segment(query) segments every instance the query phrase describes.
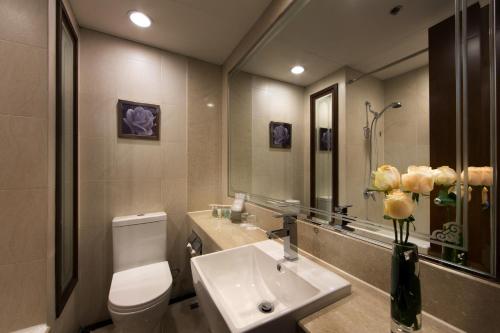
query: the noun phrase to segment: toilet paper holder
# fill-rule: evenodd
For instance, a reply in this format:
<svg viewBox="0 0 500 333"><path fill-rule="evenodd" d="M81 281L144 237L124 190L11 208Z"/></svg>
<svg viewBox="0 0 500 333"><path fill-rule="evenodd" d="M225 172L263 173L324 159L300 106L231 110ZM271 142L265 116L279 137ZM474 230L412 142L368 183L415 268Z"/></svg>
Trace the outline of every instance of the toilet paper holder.
<svg viewBox="0 0 500 333"><path fill-rule="evenodd" d="M193 257L198 256L202 254L202 241L200 237L199 237L193 230L191 234L188 238L188 241L186 247L187 250L191 257Z"/></svg>

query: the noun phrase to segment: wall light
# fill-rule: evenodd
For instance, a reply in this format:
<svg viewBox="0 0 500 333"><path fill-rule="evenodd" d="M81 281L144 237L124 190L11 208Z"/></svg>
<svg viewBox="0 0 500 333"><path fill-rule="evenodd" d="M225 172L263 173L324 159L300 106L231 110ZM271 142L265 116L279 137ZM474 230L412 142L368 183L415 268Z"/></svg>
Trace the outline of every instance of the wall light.
<svg viewBox="0 0 500 333"><path fill-rule="evenodd" d="M149 27L151 24L151 20L148 16L141 12L137 11L130 11L128 14L131 21L136 25L140 27L145 28Z"/></svg>
<svg viewBox="0 0 500 333"><path fill-rule="evenodd" d="M304 71L304 67L303 67L299 65L295 66L290 70L293 74L298 75L303 73Z"/></svg>

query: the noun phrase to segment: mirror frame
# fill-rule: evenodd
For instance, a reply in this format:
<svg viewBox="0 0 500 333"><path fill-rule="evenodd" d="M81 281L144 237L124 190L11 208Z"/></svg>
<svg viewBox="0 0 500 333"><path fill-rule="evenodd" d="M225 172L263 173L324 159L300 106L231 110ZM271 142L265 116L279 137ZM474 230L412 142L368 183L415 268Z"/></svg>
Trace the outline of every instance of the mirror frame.
<svg viewBox="0 0 500 333"><path fill-rule="evenodd" d="M332 140L332 180L332 198L331 207L333 212L338 203L338 196L339 188L338 184L339 174L339 160L338 115L339 111L338 90L338 83L335 84L314 93L309 96L310 102L310 183L310 198L309 203L310 207L316 208L316 159L317 147L316 118L316 100L329 94L332 94L332 133L334 133Z"/></svg>
<svg viewBox="0 0 500 333"><path fill-rule="evenodd" d="M494 110L490 125L500 131L500 119L498 108L500 101L500 88L496 79L500 76L500 68L498 64L500 60L500 42L497 36L497 30L500 31L500 25L497 21L497 17L500 13L496 0L490 0L489 20L490 24L489 45L490 59L495 59L490 65L490 110ZM236 75L243 66L248 62L250 58L274 38L276 34L294 18L310 0L298 0L289 6L281 16L272 24L272 28L262 34L255 44L232 66L227 70L227 93L226 97L227 107L227 123L230 124L231 112L229 108L231 95L230 82L231 76ZM484 272L449 262L442 259L419 253L420 258L429 262L489 281L500 283L500 220L495 207L492 239L496 239L496 244L491 249L494 253L493 267L490 272ZM389 248L390 245L360 236L352 232L340 231L333 226L316 223L308 218L315 213L325 216L325 212L321 212L309 206L300 206L300 210L308 212L305 219L301 216L301 220L313 224L318 227L339 232L350 237L363 240L373 244ZM284 203L277 199L268 198L250 193L242 192L246 194L249 202L258 206L278 211ZM228 161L227 184L228 196L233 197L238 190L232 187L230 175L231 171L231 137L228 131L227 136L227 155ZM492 150L495 169L497 166L497 156L500 156L500 136L495 132L493 142L496 142ZM495 193L491 193L497 208L500 204L500 196L496 192L499 174L496 170L494 174L494 183ZM338 214L330 212L331 220L344 218ZM455 17L466 15L466 10L464 14L455 7ZM455 6L464 0L455 0ZM260 197L265 201L254 200ZM277 205L270 205L274 200ZM492 25L496 29L491 29Z"/></svg>
<svg viewBox="0 0 500 333"><path fill-rule="evenodd" d="M64 5L61 0L56 0L56 114L55 171L55 279L56 317L59 317L63 310L78 281L78 37ZM63 24L67 27L74 42L73 53L73 124L73 207L73 267L72 276L69 282L66 286L62 285L61 277L62 269L62 255L63 242L61 230L62 230L63 220L59 209L62 203L61 183L58 176L61 172L61 165L63 157L62 144L60 138L63 132L62 115L62 102L63 94L61 78L62 74L62 34Z"/></svg>

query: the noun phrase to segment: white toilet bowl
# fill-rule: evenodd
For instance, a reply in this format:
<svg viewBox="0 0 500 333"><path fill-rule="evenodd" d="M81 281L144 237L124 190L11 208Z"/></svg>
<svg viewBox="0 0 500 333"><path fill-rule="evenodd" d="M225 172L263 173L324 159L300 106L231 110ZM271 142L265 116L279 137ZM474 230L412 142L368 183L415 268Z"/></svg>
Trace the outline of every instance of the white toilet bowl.
<svg viewBox="0 0 500 333"><path fill-rule="evenodd" d="M163 332L162 323L168 308L172 283L172 279L168 263L167 261L141 266L115 273L113 277L108 300L108 309L112 318L117 333L136 333Z"/></svg>

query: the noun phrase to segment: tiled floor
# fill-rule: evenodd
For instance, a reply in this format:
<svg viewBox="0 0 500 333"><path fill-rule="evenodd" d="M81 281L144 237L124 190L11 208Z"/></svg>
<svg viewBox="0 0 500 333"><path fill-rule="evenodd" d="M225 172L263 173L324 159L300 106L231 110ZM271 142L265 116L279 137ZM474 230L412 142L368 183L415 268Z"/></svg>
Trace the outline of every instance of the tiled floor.
<svg viewBox="0 0 500 333"><path fill-rule="evenodd" d="M209 333L208 325L202 312L199 306L198 308L191 309L190 305L196 302L196 298L192 298L176 303L169 306L169 310L167 314L167 333ZM98 329L92 333L115 333L112 325Z"/></svg>

